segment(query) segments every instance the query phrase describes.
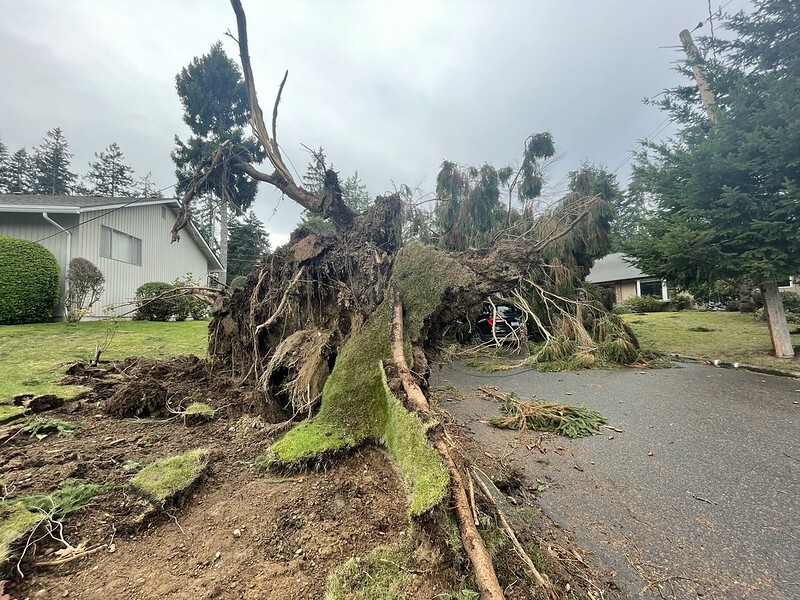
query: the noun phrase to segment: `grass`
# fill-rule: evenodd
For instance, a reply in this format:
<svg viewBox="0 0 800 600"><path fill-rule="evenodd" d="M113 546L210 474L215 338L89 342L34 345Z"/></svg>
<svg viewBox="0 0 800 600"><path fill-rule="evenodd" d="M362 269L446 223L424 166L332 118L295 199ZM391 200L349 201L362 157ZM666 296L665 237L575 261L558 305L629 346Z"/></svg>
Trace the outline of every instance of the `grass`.
<svg viewBox="0 0 800 600"><path fill-rule="evenodd" d="M0 501L0 563L4 564L9 557L11 545L16 541L22 538L32 529L45 519L45 515L37 512L33 512L27 509L23 503L17 502Z"/></svg>
<svg viewBox="0 0 800 600"><path fill-rule="evenodd" d="M181 492L191 487L205 470L208 463L209 453L207 449L195 449L180 455L169 457L155 462L145 467L132 478L131 485L151 500L163 505Z"/></svg>
<svg viewBox="0 0 800 600"><path fill-rule="evenodd" d="M61 518L86 506L98 495L112 488L114 484L93 484L89 483L79 484L74 480L69 480L64 481L59 489L49 493L43 493L22 497L16 499L30 511L52 516L56 518Z"/></svg>
<svg viewBox="0 0 800 600"><path fill-rule="evenodd" d="M643 349L721 360L796 371L800 369L800 359L789 360L779 359L771 355L772 348L766 323L754 319L751 315L734 312L699 311L624 314L625 321L634 329ZM800 335L796 334L791 337L795 346L800 345ZM798 327L790 325L790 332Z"/></svg>
<svg viewBox="0 0 800 600"><path fill-rule="evenodd" d="M411 576L405 565L411 560L412 550L406 542L391 545L379 546L362 558L352 558L332 571L329 576L325 600L346 600L350 599L379 600L391 600L408 597L402 588L411 581Z"/></svg>
<svg viewBox="0 0 800 600"><path fill-rule="evenodd" d="M75 396L81 388L61 386L53 383L61 377L66 366L76 361L89 361L94 357L95 345L105 339L108 323L96 321L77 323L56 323L0 326L0 402L19 394L54 394L64 397ZM102 359L118 360L131 356L166 357L182 354L205 356L207 348L207 321L169 322L119 321L119 327L107 351L103 353Z"/></svg>
<svg viewBox="0 0 800 600"><path fill-rule="evenodd" d="M5 423L22 415L25 409L23 407L15 406L10 404L6 404L0 403L0 425Z"/></svg>

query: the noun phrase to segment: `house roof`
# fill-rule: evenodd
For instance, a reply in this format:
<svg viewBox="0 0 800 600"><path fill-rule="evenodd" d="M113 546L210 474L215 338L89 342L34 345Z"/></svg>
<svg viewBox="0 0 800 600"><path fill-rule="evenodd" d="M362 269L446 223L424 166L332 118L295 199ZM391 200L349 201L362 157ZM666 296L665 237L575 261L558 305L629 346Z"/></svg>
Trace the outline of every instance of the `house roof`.
<svg viewBox="0 0 800 600"><path fill-rule="evenodd" d="M593 267L587 276L586 280L593 283L605 283L619 281L640 279L648 276L639 269L628 261L631 261L621 253L612 253L596 261Z"/></svg>
<svg viewBox="0 0 800 600"><path fill-rule="evenodd" d="M92 196L53 196L29 194L0 194L0 212L23 213L39 213L44 212L56 214L77 214L105 210L112 211L134 206L167 205L176 210L180 205L179 201L174 198L131 198ZM206 257L211 271L223 271L222 266L219 259L191 221L186 227L191 237Z"/></svg>
<svg viewBox="0 0 800 600"><path fill-rule="evenodd" d="M28 212L73 213L89 212L99 210L120 208L126 205L137 206L157 204L173 204L177 202L174 198L129 198L94 196L56 196L29 194L0 194L0 212Z"/></svg>

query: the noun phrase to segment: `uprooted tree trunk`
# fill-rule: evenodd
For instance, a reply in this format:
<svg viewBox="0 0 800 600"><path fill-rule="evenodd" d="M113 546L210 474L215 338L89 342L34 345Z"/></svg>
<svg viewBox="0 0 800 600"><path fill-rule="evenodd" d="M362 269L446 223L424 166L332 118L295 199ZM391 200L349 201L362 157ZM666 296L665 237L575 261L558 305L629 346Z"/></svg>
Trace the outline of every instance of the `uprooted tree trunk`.
<svg viewBox="0 0 800 600"><path fill-rule="evenodd" d="M240 379L260 388L265 410L277 403L294 418L305 418L272 447L268 462L284 468L298 468L371 440L382 443L394 458L411 491L409 516L418 516L442 503L451 491L465 548L470 555L483 598L503 598L503 594L471 518L459 472L443 432L433 419L425 394L428 354L462 315L475 314L485 296L509 291L547 268L547 254L555 246L580 255L594 236L587 224L600 205L595 198L573 198L547 214L525 238L501 241L492 248L455 254L414 243L403 246L401 235L401 201L399 195L380 196L365 214L356 214L344 204L335 172L327 170L323 192L317 196L298 185L285 165L276 138L277 109L286 78L281 82L268 130L257 96L249 56L245 15L239 0L231 0L238 24L238 40L244 76L249 94L251 125L275 171L262 173L246 160L243 150L226 142L206 160L187 189L173 233L174 242L190 217L192 197L214 170L242 171L257 180L269 183L309 211L329 219L336 227L335 235L325 236L300 228L293 233L289 241L259 264L244 287L218 297L209 331L210 355Z"/></svg>

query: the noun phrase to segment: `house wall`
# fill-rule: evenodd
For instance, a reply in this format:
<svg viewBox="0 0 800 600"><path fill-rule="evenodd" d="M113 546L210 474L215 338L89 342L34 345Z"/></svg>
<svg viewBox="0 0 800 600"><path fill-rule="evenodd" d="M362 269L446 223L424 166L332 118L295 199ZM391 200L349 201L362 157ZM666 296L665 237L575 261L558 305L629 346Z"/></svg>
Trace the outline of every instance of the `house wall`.
<svg viewBox="0 0 800 600"><path fill-rule="evenodd" d="M133 308L130 304L138 287L144 283L152 281L169 282L188 273L203 286L207 283L208 267L207 259L187 232L183 234L180 243L170 244L170 233L175 217L174 211L162 205L134 206L112 212L104 211L83 212L80 216L80 234L78 246L73 245L73 256L81 256L90 260L102 271L106 279L106 288L93 310L92 316L129 316ZM141 266L100 256L102 225L141 239Z"/></svg>
<svg viewBox="0 0 800 600"><path fill-rule="evenodd" d="M617 283L619 291L617 295L617 302L621 302L637 295L636 280L632 281L624 281Z"/></svg>
<svg viewBox="0 0 800 600"><path fill-rule="evenodd" d="M62 297L64 292L65 278L69 260L68 255L68 240L69 236L51 224L44 220L41 213L12 213L0 212L0 235L37 242L53 253L59 266ZM79 214L56 214L48 213L48 217L65 228L73 227L78 224ZM64 313L63 303L59 302L54 308L54 317L63 319ZM78 231L74 228L71 232L72 240L73 254Z"/></svg>

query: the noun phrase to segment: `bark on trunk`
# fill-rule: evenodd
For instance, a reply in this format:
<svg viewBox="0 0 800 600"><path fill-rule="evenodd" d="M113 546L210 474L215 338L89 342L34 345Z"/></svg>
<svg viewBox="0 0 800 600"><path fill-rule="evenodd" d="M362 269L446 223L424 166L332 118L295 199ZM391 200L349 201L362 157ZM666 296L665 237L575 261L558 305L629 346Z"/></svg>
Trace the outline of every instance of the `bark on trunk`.
<svg viewBox="0 0 800 600"><path fill-rule="evenodd" d="M776 357L788 359L794 358L795 354L792 344L785 312L778 288L777 282L772 281L762 284L761 288L764 300L765 313L772 343Z"/></svg>

